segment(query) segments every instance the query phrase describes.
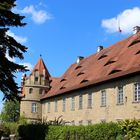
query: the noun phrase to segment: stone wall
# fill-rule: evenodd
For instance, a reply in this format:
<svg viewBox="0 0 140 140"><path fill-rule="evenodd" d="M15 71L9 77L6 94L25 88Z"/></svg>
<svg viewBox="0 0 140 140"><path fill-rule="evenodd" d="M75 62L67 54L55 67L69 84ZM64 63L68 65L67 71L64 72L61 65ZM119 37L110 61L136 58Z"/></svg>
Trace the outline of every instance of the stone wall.
<svg viewBox="0 0 140 140"><path fill-rule="evenodd" d="M48 99L47 100L42 102L42 119L53 120L55 119L55 116L57 118L62 115L62 118L67 121L69 121L76 125L83 124L85 125L89 123L93 123L92 124L106 121L107 122L114 121L119 121L123 119L129 119L133 118L140 119L140 102L134 102L134 83L139 82L140 82L140 76L133 76L135 77L122 79L110 82L106 82L105 84L99 85L92 87L75 91L76 92L71 92ZM124 100L123 104L117 104L117 90L118 86L123 86L124 92ZM101 92L102 90L106 90L106 94L107 98L106 103L107 101L106 106L102 107L101 104ZM88 93L92 93L92 108L88 108ZM79 110L79 95L83 95L83 108ZM71 111L71 103L72 97L75 97L75 110ZM64 111L62 110L63 106L63 99L66 98L66 110ZM57 100L57 104L58 110L59 111L55 112L55 100ZM48 112L48 102L50 102L50 112Z"/></svg>

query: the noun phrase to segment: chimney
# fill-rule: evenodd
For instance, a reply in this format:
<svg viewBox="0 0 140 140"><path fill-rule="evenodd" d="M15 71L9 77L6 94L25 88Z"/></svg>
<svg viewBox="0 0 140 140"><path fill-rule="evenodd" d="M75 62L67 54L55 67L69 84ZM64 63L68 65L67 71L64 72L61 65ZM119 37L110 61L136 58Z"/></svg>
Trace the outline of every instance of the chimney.
<svg viewBox="0 0 140 140"><path fill-rule="evenodd" d="M140 27L139 26L135 26L134 28L133 26L133 34L135 34L139 32L140 31Z"/></svg>
<svg viewBox="0 0 140 140"><path fill-rule="evenodd" d="M79 64L82 59L84 59L84 57L82 56L78 56L76 63Z"/></svg>
<svg viewBox="0 0 140 140"><path fill-rule="evenodd" d="M101 52L99 51L103 50L103 46L98 46L97 48L97 52Z"/></svg>

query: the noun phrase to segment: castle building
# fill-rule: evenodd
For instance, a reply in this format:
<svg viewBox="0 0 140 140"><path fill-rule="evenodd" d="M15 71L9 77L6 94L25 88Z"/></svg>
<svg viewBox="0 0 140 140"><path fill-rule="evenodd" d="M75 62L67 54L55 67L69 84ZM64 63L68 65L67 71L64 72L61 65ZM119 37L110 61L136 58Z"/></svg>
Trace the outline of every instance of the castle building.
<svg viewBox="0 0 140 140"><path fill-rule="evenodd" d="M126 119L134 119L132 118L140 119L140 53L140 33L138 30L135 34L110 46L111 47L105 48L99 45L97 53L85 58L80 56L75 63L71 65L65 73L60 77L52 77L49 73L44 63L42 58L39 59L33 70L29 76L24 76L22 80L22 94L20 110L20 114L25 116L28 119L32 121L39 120L53 120L61 116L65 121L69 121L73 125L78 125L82 124L84 125L97 123L104 122L108 122L112 121L114 122Z"/></svg>

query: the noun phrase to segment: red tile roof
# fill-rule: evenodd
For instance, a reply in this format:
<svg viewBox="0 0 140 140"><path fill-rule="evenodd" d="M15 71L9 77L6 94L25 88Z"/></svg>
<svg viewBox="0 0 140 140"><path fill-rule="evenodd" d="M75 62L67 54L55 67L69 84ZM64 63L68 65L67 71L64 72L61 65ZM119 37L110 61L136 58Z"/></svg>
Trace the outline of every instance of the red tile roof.
<svg viewBox="0 0 140 140"><path fill-rule="evenodd" d="M137 72L140 72L140 61L139 63L140 57L140 33L138 33L125 39L119 42L118 42L111 46L102 50L99 52L81 60L79 64L75 63L71 65L69 69L66 71L62 77L55 79L52 78L51 87L50 89L45 95L42 99L44 99L55 96L60 94L67 93L74 90L89 86L90 85L94 85L109 80ZM78 74L81 73L83 74Z"/></svg>
<svg viewBox="0 0 140 140"><path fill-rule="evenodd" d="M46 67L42 58L40 58L34 68L31 73L32 75L37 69L39 73L39 75L43 74L43 70L45 70L46 77L50 77L50 75Z"/></svg>

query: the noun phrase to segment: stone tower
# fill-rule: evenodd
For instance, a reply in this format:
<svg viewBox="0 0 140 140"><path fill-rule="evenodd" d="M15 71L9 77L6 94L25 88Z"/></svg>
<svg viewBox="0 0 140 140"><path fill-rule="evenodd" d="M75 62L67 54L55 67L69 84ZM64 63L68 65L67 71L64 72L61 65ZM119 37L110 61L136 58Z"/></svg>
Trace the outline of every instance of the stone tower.
<svg viewBox="0 0 140 140"><path fill-rule="evenodd" d="M50 87L49 82L50 75L44 63L42 58L40 58L29 76L24 75L22 79L22 84L21 82L22 88L21 87L22 92L21 96L20 111L20 115L22 116L26 116L27 119L31 121L36 121L41 120L42 116L42 108L41 104L40 99L43 95L44 94L48 91Z"/></svg>

